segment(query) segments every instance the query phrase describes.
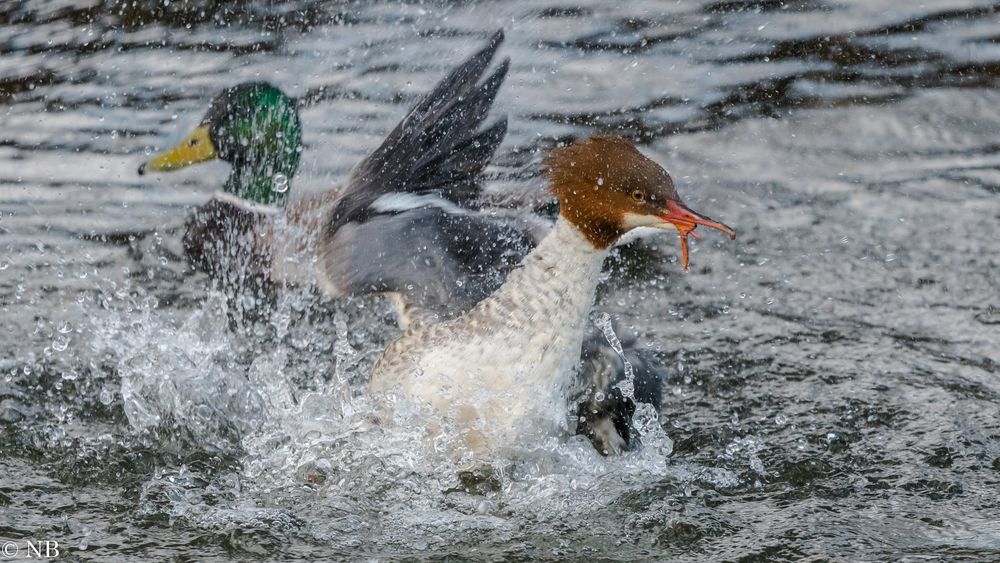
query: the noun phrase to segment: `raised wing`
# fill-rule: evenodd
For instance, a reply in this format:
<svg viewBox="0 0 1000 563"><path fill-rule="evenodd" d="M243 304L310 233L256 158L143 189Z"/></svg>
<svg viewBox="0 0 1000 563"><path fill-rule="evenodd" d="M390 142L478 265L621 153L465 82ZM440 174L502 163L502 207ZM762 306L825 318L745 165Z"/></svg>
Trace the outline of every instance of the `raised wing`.
<svg viewBox="0 0 1000 563"><path fill-rule="evenodd" d="M362 223L373 215L372 203L384 195L395 192L425 194L432 193L458 204L467 204L476 199L479 189L479 177L506 134L507 118L501 118L487 128L480 130L508 70L510 60L504 60L492 74L480 82L504 37L502 31L497 31L485 47L455 69L417 103L375 151L355 167L346 185L341 199L328 216L327 235L331 236L346 223Z"/></svg>

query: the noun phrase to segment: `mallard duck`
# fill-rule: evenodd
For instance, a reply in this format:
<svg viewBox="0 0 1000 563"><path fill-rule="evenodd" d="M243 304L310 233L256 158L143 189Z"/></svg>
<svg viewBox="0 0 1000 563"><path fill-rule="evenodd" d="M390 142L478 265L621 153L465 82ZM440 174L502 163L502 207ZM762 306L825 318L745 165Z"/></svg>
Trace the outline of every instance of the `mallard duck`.
<svg viewBox="0 0 1000 563"><path fill-rule="evenodd" d="M373 153L359 163L341 186L315 196L293 199L288 195L302 153L301 124L297 102L270 84L258 82L237 85L216 96L198 127L176 146L157 155L140 165L139 173L172 171L217 158L231 163L232 169L222 191L196 210L185 227L184 248L189 261L237 292L292 282L320 282L330 295L339 296L369 292L394 292L397 286L426 287L415 278L423 274L472 275L496 263L495 257L449 246L449 264L464 268L426 271L416 263L387 263L380 274L351 268L360 245L345 246L347 236L399 246L397 242L432 233L420 229L433 221L424 213L404 214L391 210L393 194L402 192L427 202L423 207L432 211L438 203L466 207L478 196L478 177L506 133L505 117L479 132L509 66L507 60L479 84L504 36L498 31L486 47L455 69L416 105ZM491 238L524 238L501 222L484 222L481 226ZM316 253L332 258L320 272L302 271ZM336 219L325 226L325 237L319 231L320 219L329 212ZM485 295L472 292L466 297L473 301ZM397 217L390 223L383 222L386 216ZM360 259L371 262L369 254Z"/></svg>
<svg viewBox="0 0 1000 563"><path fill-rule="evenodd" d="M191 261L229 286L246 290L295 281L320 284L332 297L380 293L392 295L400 313L401 327L460 315L494 291L544 234L534 218L481 212L475 205L479 195L481 173L506 134L506 117L482 127L510 64L506 59L488 76L483 78L504 36L499 31L484 48L450 73L409 111L375 151L355 167L340 189L303 199L291 199L288 192L301 154L301 125L296 101L266 83L241 84L218 95L199 126L177 146L148 160L139 172L171 171L219 157L234 166L222 192L196 211L186 226L185 249ZM602 454L627 450L638 443L630 424L634 403L615 389L626 376L621 356L611 350L599 331L593 331L581 360L582 381L593 381L588 398L581 404L578 432L587 436ZM637 399L658 404L663 371L626 350L635 368ZM296 266L315 262L319 267L305 276Z"/></svg>
<svg viewBox="0 0 1000 563"><path fill-rule="evenodd" d="M183 243L185 254L191 263L222 281L225 287L239 292L252 288L268 288L276 283L307 280L311 276L298 270L295 258L306 255L323 210L337 195L336 191L290 201L289 193L302 153L302 125L297 101L268 82L247 82L228 88L214 98L199 125L177 145L151 158L139 167L139 174L176 171L199 163L221 158L232 166L222 189L190 216L186 223ZM279 226L283 233L275 235Z"/></svg>

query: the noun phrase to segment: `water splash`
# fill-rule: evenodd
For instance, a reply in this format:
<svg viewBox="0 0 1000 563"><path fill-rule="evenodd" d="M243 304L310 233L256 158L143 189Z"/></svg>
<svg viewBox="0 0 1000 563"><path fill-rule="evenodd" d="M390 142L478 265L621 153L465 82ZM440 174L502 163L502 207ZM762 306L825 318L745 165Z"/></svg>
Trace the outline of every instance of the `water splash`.
<svg viewBox="0 0 1000 563"><path fill-rule="evenodd" d="M624 366L625 378L615 385L621 390L623 396L629 399L634 399L634 392L635 388L634 383L635 378L633 367L624 353L623 347L614 330L610 315L603 311L595 320L596 325L601 329L603 335L613 349L620 358Z"/></svg>
<svg viewBox="0 0 1000 563"><path fill-rule="evenodd" d="M276 173L272 179L272 190L278 193L284 193L288 191L289 187L289 181L288 177L284 174L280 173Z"/></svg>

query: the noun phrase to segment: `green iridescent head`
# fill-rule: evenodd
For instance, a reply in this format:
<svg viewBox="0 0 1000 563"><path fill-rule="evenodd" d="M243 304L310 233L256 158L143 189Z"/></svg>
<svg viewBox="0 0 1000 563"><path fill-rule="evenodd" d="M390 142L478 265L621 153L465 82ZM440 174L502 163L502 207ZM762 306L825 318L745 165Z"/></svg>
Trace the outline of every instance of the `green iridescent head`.
<svg viewBox="0 0 1000 563"><path fill-rule="evenodd" d="M272 85L263 82L241 83L224 91L215 98L199 126L175 147L155 156L141 166L138 172L176 170L193 164L218 158L232 164L232 170L223 189L228 192L245 199L264 204L283 204L286 200L290 181L298 168L301 152L301 124L296 102Z"/></svg>

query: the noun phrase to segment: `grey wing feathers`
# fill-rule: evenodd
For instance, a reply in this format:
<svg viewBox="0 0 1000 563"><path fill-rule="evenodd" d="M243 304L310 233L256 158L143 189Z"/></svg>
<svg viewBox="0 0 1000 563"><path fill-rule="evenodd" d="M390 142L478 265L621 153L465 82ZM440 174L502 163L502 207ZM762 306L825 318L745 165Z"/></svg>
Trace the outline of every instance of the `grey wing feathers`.
<svg viewBox="0 0 1000 563"><path fill-rule="evenodd" d="M505 60L484 82L478 83L504 38L501 30L491 38L489 44L449 74L410 111L377 149L354 169L341 199L332 211L327 228L330 235L349 221L364 221L370 212L369 205L382 195L393 192L434 192L460 204L470 202L478 196L478 177L487 164L506 133L506 118L502 118L484 130L479 130L507 73L510 60Z"/></svg>
<svg viewBox="0 0 1000 563"><path fill-rule="evenodd" d="M533 245L533 241L519 229L495 220L467 215L454 216L436 207L426 207L391 215L377 215L364 223L348 223L329 240L322 266L329 281L349 294L397 293L407 307L420 309L443 318L451 317L465 311L494 291L504 280L509 269L515 266Z"/></svg>

